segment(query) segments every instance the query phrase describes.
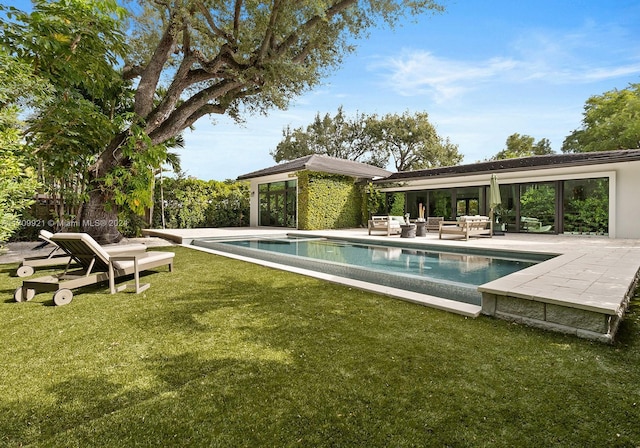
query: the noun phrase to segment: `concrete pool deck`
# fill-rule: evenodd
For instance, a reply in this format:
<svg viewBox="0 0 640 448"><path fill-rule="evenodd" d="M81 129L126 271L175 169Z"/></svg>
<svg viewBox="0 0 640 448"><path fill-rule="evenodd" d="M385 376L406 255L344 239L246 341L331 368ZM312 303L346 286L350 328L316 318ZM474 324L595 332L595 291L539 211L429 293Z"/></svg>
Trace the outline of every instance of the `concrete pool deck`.
<svg viewBox="0 0 640 448"><path fill-rule="evenodd" d="M484 314L604 342L611 342L637 285L640 268L640 240L600 237L530 234L508 234L491 238L474 238L467 241L460 239L438 239L437 233L429 233L424 237L402 239L398 236L369 236L366 229L311 231L277 228L219 228L221 229L146 230L144 234L164 238L179 244L188 244L192 239L205 238L236 237L293 233L314 236L353 238L375 242L403 241L415 248L422 246L449 248L460 250L476 249L555 254L555 258L478 287L483 296L482 307L464 304L455 305L443 299L405 295L404 299L467 315ZM397 296L398 291L391 291L387 288L353 285L388 295Z"/></svg>

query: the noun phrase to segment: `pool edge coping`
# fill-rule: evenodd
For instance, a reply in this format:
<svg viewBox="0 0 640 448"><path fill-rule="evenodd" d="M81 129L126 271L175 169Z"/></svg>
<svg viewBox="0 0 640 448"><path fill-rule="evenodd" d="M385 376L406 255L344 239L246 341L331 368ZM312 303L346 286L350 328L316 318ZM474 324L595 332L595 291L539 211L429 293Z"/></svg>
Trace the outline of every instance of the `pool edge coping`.
<svg viewBox="0 0 640 448"><path fill-rule="evenodd" d="M286 271L364 290L395 298L468 317L475 318L481 314L482 308L481 306L456 301L434 296L366 282L296 267L220 251L203 247L195 246L191 245L191 241L181 243L181 246L196 250L263 266Z"/></svg>

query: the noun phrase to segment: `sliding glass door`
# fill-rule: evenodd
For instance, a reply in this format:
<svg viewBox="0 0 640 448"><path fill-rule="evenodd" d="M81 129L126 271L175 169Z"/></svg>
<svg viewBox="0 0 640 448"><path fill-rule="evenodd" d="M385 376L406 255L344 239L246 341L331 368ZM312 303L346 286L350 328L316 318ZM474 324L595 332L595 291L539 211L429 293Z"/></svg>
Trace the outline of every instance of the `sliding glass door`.
<svg viewBox="0 0 640 448"><path fill-rule="evenodd" d="M260 210L259 221L259 226L285 227L297 228L297 204L296 200L297 194L297 180L277 182L259 185L259 206Z"/></svg>

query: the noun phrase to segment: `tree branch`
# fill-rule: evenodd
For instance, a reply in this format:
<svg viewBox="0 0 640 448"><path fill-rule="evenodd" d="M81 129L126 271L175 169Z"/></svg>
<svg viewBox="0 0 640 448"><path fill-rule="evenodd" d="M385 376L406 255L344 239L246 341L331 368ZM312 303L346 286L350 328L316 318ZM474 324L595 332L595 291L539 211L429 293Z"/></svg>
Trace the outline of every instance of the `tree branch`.
<svg viewBox="0 0 640 448"><path fill-rule="evenodd" d="M267 54L268 50L272 48L274 44L273 35L273 30L275 27L282 3L282 0L273 0L273 4L268 26L264 37L262 41L257 60L260 61L264 59Z"/></svg>
<svg viewBox="0 0 640 448"><path fill-rule="evenodd" d="M233 27L234 31L234 38L236 42L239 37L239 27L241 11L243 1L241 0L236 0L234 8L234 23Z"/></svg>
<svg viewBox="0 0 640 448"><path fill-rule="evenodd" d="M200 11L203 15L207 24L213 31L215 36L221 37L223 39L228 42L234 42L233 36L231 36L225 32L216 25L214 20L209 11L203 3L198 4Z"/></svg>
<svg viewBox="0 0 640 448"><path fill-rule="evenodd" d="M276 51L280 54L284 52L287 49L293 46L296 41L309 30L315 27L320 22L324 20L335 16L345 10L350 6L358 2L355 0L342 0L328 9L324 16L316 15L312 17L307 21L299 26L296 31L292 33L280 44L275 47Z"/></svg>
<svg viewBox="0 0 640 448"><path fill-rule="evenodd" d="M136 65L137 66L126 65L123 67L123 71L122 74L123 80L131 80L141 76L144 71L144 67Z"/></svg>
<svg viewBox="0 0 640 448"><path fill-rule="evenodd" d="M139 84L135 94L134 112L141 117L146 118L153 109L153 101L157 86L164 67L177 41L176 19L175 15L172 15L161 39L149 62L142 72Z"/></svg>
<svg viewBox="0 0 640 448"><path fill-rule="evenodd" d="M220 110L224 113L231 101L224 101L225 98L233 97L234 99L238 97L239 93L245 86L243 83L224 80L199 92L168 113L162 120L158 120L154 126L148 126L147 131L154 144L161 143L166 139L175 135L193 124L196 120L205 114L199 112L202 108ZM216 100L218 104L214 105L209 101ZM195 119L189 117L198 117Z"/></svg>

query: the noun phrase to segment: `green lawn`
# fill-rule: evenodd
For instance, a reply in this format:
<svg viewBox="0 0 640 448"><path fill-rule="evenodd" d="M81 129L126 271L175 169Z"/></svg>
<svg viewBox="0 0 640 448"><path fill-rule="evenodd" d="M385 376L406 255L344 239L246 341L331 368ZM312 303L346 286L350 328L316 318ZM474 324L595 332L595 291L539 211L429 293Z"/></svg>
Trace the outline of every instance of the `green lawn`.
<svg viewBox="0 0 640 448"><path fill-rule="evenodd" d="M622 326L614 347L484 317L472 319L341 286L177 247L174 273L162 269L144 279L153 284L144 294L109 294L106 285L77 292L71 305L54 307L48 292L27 303L13 303L12 293L22 280L11 276L17 265L0 265L0 290L6 298L0 302L0 446L86 446L357 447L449 446L456 447L635 447L640 446L640 315L636 301Z"/></svg>

